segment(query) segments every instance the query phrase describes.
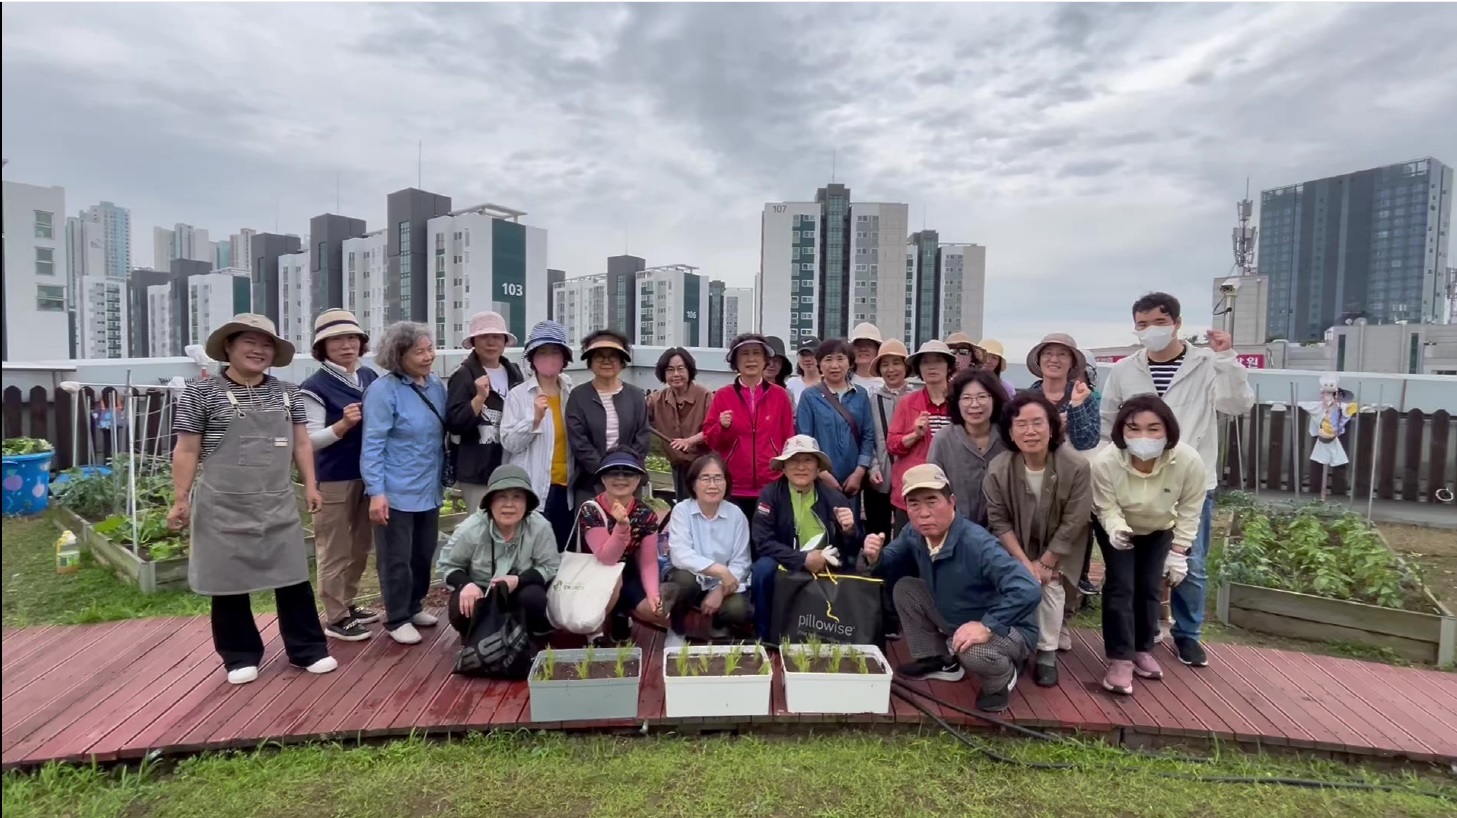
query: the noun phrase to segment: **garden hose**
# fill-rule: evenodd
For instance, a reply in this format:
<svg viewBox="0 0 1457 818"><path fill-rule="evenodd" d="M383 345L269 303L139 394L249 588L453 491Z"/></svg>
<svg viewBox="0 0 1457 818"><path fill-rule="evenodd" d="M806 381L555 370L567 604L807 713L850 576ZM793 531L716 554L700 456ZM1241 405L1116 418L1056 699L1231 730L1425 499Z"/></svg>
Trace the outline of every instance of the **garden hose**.
<svg viewBox="0 0 1457 818"><path fill-rule="evenodd" d="M1429 791L1404 786L1358 782L1276 777L1228 776L1207 776L1167 771L1151 770L1152 775L1164 778L1205 783L1252 785L1276 785L1300 788L1395 793L1422 796L1457 804L1457 791ZM1030 769L1051 770L1094 770L1088 765L1070 762L1042 762L1019 759L1004 755L974 740L905 692L910 689L897 681L892 693L932 720L957 741L994 761ZM1016 726L979 712L966 710L943 702L919 691L909 691L959 712L965 712L989 723L1016 729ZM1040 734L1056 741L1061 740L1046 734ZM1021 727L1024 732L1034 734L1038 733ZM1119 769L1115 766L1108 765L1103 769Z"/></svg>

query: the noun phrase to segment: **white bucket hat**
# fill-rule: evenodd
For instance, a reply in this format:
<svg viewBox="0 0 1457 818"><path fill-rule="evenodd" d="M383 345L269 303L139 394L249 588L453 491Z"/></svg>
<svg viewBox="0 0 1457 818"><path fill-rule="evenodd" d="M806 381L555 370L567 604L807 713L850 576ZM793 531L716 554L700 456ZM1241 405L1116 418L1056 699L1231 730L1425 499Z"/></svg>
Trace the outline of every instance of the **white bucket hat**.
<svg viewBox="0 0 1457 818"><path fill-rule="evenodd" d="M504 319L499 313L492 311L484 311L475 314L471 317L468 330L462 342L462 347L468 349L473 348L473 339L479 336L490 335L497 335L504 336L506 340L506 346L513 347L517 344L517 337L507 329Z"/></svg>
<svg viewBox="0 0 1457 818"><path fill-rule="evenodd" d="M796 435L788 438L782 452L770 461L771 467L777 471L782 471L786 462L796 456L804 454L814 455L818 460L821 471L831 470L831 463L828 457L820 448L816 439L808 435Z"/></svg>

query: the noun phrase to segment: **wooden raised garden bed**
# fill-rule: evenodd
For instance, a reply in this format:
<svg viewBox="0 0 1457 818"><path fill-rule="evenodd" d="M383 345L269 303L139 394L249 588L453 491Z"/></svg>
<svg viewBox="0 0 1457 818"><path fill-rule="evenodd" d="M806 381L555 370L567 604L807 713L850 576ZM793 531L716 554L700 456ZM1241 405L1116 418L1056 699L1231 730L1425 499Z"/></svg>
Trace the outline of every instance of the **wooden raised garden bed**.
<svg viewBox="0 0 1457 818"><path fill-rule="evenodd" d="M1457 616L1424 587L1410 589L1405 607L1393 607L1225 580L1217 588L1217 612L1221 623L1264 633L1314 641L1355 643L1389 651L1403 659L1452 667L1457 643ZM1232 522L1224 553L1226 558L1239 547L1251 512L1241 511ZM1401 564L1401 556L1390 550L1377 529L1370 531L1391 554L1395 564ZM1283 565L1276 559L1276 570L1290 570L1291 562ZM1333 540L1326 548L1339 549L1345 544Z"/></svg>

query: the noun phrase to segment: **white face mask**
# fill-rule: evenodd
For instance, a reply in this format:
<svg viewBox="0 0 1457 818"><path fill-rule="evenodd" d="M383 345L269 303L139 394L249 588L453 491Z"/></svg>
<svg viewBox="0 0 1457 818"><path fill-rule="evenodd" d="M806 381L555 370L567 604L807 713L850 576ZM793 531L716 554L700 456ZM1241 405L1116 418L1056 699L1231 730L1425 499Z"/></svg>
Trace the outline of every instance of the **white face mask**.
<svg viewBox="0 0 1457 818"><path fill-rule="evenodd" d="M1173 342L1175 334L1175 328L1171 326L1152 326L1143 330L1139 330L1134 333L1142 345L1150 351L1157 352L1164 350Z"/></svg>
<svg viewBox="0 0 1457 818"><path fill-rule="evenodd" d="M1127 449L1132 456L1142 461L1150 461L1159 457L1166 450L1166 438L1162 437L1153 438L1146 437L1142 438L1126 438L1125 442Z"/></svg>

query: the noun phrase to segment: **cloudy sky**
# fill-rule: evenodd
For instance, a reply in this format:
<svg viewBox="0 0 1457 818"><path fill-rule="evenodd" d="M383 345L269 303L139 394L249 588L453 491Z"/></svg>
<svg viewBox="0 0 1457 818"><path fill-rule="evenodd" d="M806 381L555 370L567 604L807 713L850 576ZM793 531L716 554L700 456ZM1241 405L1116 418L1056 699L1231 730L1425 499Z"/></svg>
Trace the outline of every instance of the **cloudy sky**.
<svg viewBox="0 0 1457 818"><path fill-rule="evenodd" d="M549 229L551 265L575 275L602 271L605 257L627 249L654 264L689 263L734 285L751 285L758 267L760 213L765 202L812 200L837 155L837 176L859 200L910 202L912 227L988 246L987 331L1017 355L1047 330L1071 331L1084 347L1129 341L1128 304L1146 289L1168 289L1185 300L1189 328L1208 326L1210 279L1230 271L1233 212L1248 177L1256 190L1429 155L1457 164L1457 5L1427 5L693 5L13 4L3 7L3 144L6 179L66 187L71 211L104 199L132 208L136 265L151 261L151 227L187 221L222 236L244 227L305 233L309 216L335 210L382 226L386 193L417 183L417 144L424 141L423 187L452 196L457 207L489 200L529 211L528 222Z"/></svg>

